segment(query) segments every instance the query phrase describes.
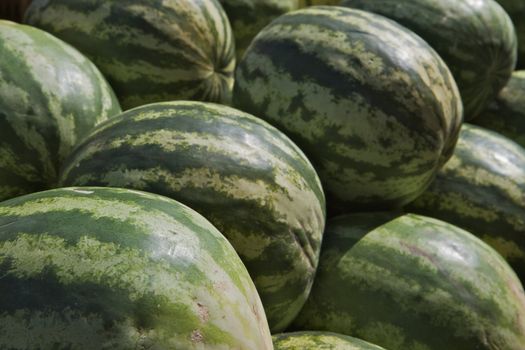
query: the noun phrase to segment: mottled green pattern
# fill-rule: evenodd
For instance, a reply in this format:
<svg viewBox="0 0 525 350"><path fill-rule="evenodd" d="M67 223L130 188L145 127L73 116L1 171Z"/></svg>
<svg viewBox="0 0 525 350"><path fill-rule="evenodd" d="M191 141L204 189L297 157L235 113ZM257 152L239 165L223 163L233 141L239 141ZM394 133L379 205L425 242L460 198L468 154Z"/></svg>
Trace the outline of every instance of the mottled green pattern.
<svg viewBox="0 0 525 350"><path fill-rule="evenodd" d="M382 350L382 348L352 337L329 332L322 332L308 331L306 332L300 332L284 333L273 335L274 350Z"/></svg>
<svg viewBox="0 0 525 350"><path fill-rule="evenodd" d="M237 59L241 58L255 36L267 25L274 19L288 12L299 9L299 4L300 0L219 0L223 7L231 23L235 39L235 43Z"/></svg>
<svg viewBox="0 0 525 350"><path fill-rule="evenodd" d="M252 281L235 251L218 230L193 210L167 198L142 192L110 188L80 187L47 191L16 198L0 204L0 335L0 348L5 349L204 349L271 349L271 339L263 308Z"/></svg>
<svg viewBox="0 0 525 350"><path fill-rule="evenodd" d="M235 60L235 51L231 26L218 0L84 0L34 0L26 14L25 22L43 29L70 43L90 58L99 67L115 90L124 109L154 102L186 99L228 103L231 98Z"/></svg>
<svg viewBox="0 0 525 350"><path fill-rule="evenodd" d="M129 111L99 127L77 148L63 169L60 182L64 185L94 185L132 188L160 194L176 199L193 208L206 217L227 236L245 263L260 293L272 331L282 331L298 313L309 293L317 265L321 239L325 221L325 200L319 180L312 166L300 150L283 134L266 123L252 116L228 107L209 103L180 101L154 104Z"/></svg>
<svg viewBox="0 0 525 350"><path fill-rule="evenodd" d="M521 0L496 0L502 6L512 19L516 31L518 42L518 60L517 67L520 69L525 69L525 1Z"/></svg>
<svg viewBox="0 0 525 350"><path fill-rule="evenodd" d="M473 121L473 124L495 131L525 147L525 70L513 72L511 79L495 100L489 106L486 110Z"/></svg>
<svg viewBox="0 0 525 350"><path fill-rule="evenodd" d="M506 84L515 66L517 57L517 41L514 28L509 17L495 0L343 0L341 5L377 13L397 21L419 35L437 51L451 70L460 90L465 112L465 120L471 120L483 111L490 102Z"/></svg>
<svg viewBox="0 0 525 350"><path fill-rule="evenodd" d="M79 140L97 124L120 112L120 107L111 89L97 68L87 59L77 51L65 43L38 29L6 21L0 21L0 200L45 189L54 185L57 179L58 167Z"/></svg>
<svg viewBox="0 0 525 350"><path fill-rule="evenodd" d="M292 329L325 330L354 336L391 350L521 350L525 342L525 294L518 278L500 255L487 245L469 233L442 221L411 214L401 215L393 213L364 213L344 216L328 220L318 272L311 295Z"/></svg>
<svg viewBox="0 0 525 350"><path fill-rule="evenodd" d="M480 127L464 124L454 155L438 174L435 181L424 194L406 208L407 211L423 214L444 220L465 229L486 241L504 256L517 273L521 280L525 282L525 151L521 146L498 134Z"/></svg>
<svg viewBox="0 0 525 350"><path fill-rule="evenodd" d="M351 207L387 207L401 205L417 197L429 184L438 168L448 159L454 147L462 118L462 108L457 87L448 69L438 55L421 39L392 21L370 13L339 7L320 6L296 11L280 17L262 31L255 39L237 68L234 92L234 106L269 121L288 134L303 150L317 169L328 197L328 205L333 210Z"/></svg>

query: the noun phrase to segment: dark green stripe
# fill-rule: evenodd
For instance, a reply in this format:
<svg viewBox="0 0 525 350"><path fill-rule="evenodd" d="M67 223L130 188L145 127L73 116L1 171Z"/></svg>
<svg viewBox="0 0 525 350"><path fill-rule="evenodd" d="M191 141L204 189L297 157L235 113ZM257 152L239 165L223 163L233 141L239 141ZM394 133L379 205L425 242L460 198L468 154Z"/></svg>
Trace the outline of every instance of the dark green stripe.
<svg viewBox="0 0 525 350"><path fill-rule="evenodd" d="M12 145L22 154L27 153L28 158L35 167L40 167L40 163L46 160L34 159L39 156L32 150L28 150L26 145L21 142L20 137L12 127L14 120L23 118L33 125L36 132L40 135L45 135L46 144L53 166L58 170L59 163L58 154L60 138L56 120L52 114L50 105L51 101L49 97L44 94L43 89L44 82L31 74L30 62L24 61L19 53L13 50L13 43L7 42L4 37L0 35L0 62L10 69L3 69L1 78L4 84L23 91L27 93L31 104L23 106L24 110L13 110L13 106L8 104L7 98L0 98L0 128L2 135L2 141ZM38 32L34 31L27 33L34 41L39 39L48 44L48 50L57 51L59 46ZM21 27L15 28L5 28L6 33L24 33Z"/></svg>
<svg viewBox="0 0 525 350"><path fill-rule="evenodd" d="M319 85L328 88L335 97L345 100L349 98L349 93L356 93L363 98L367 105L372 106L388 115L396 116L396 121L408 127L413 128L426 129L425 119L410 110L414 107L403 105L397 102L399 97L391 92L408 91L413 90L413 85L422 88L419 92L425 95L420 96L420 106L431 106L436 109L438 113L443 113L435 103L432 88L426 85L416 73L407 71L412 79L410 83L400 81L390 84L382 84L380 90L368 82L361 82L355 77L328 64L325 57L336 57L340 55L340 48L335 47L331 50L323 46L323 50L319 55L305 54L300 45L292 40L276 40L262 36L254 44L245 61L250 59L250 55L260 55L268 57L278 69L291 75L292 80L299 82L314 82ZM282 25L290 30L299 33L304 30L305 23L317 30L328 30L337 33L344 33L346 37L346 42L361 42L366 50L378 54L385 62L385 76L391 75L393 71L390 67L397 67L397 57L390 57L387 49L383 48L378 52L378 42L388 45L393 45L377 37L375 41L369 38L370 33L357 31L350 24L338 21L336 16L324 16L316 14L301 13L282 17L271 24L275 26ZM366 66L356 57L349 56L345 58L352 62L352 66L357 69L366 70ZM241 66L241 70L246 79L264 78L265 73L258 75L256 70L250 73ZM367 16L351 13L357 19L370 20ZM428 46L419 39L422 49L428 50ZM382 27L379 21L374 21L374 26L378 28ZM384 30L392 30L392 26L386 26ZM273 53L284 53L277 56ZM316 43L321 47L321 43Z"/></svg>

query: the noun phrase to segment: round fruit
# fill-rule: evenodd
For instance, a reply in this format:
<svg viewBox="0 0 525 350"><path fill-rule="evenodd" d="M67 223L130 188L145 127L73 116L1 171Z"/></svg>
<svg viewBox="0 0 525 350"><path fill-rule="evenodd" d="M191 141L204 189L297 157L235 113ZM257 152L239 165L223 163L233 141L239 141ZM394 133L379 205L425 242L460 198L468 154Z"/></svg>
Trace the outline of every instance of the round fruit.
<svg viewBox="0 0 525 350"><path fill-rule="evenodd" d="M494 101L489 105L488 109L475 119L473 123L482 127L495 131L525 147L525 70L513 72L512 76L509 82Z"/></svg>
<svg viewBox="0 0 525 350"><path fill-rule="evenodd" d="M270 333L261 303L251 279L235 251L221 233L195 211L168 198L142 192L120 189L87 187L58 189L24 196L0 203L0 338L0 348L5 349L254 349L272 349Z"/></svg>
<svg viewBox="0 0 525 350"><path fill-rule="evenodd" d="M317 169L328 197L329 209L345 211L351 208L400 206L416 198L430 183L435 173L451 154L454 147L462 118L461 100L453 78L443 61L424 41L401 26L379 15L335 6L307 8L281 16L260 32L237 67L234 94L234 106L265 119L289 135L303 150Z"/></svg>
<svg viewBox="0 0 525 350"><path fill-rule="evenodd" d="M159 101L190 99L227 103L231 99L235 53L232 31L226 15L217 0L176 0L154 1L132 0L34 0L26 13L25 22L45 30L68 42L92 59L101 70L115 90L124 109Z"/></svg>
<svg viewBox="0 0 525 350"><path fill-rule="evenodd" d="M120 107L110 87L96 67L86 58L67 44L36 28L0 20L0 200L49 188L56 183L58 168L77 142L97 124L120 112Z"/></svg>
<svg viewBox="0 0 525 350"><path fill-rule="evenodd" d="M517 41L513 24L508 15L496 1L492 0L343 0L342 5L380 14L396 21L419 35L437 51L451 70L459 88L464 106L466 120L470 120L479 115L506 84L515 68L517 56Z"/></svg>
<svg viewBox="0 0 525 350"><path fill-rule="evenodd" d="M261 120L229 107L209 103L180 101L176 102L154 104L133 109L99 127L76 149L67 162L61 175L61 184L82 186L89 185L133 188L168 196L193 208L210 220L231 242L245 263L261 296L272 331L281 331L290 323L300 310L310 291L318 261L320 246L325 220L325 200L317 174L302 152L282 133Z"/></svg>
<svg viewBox="0 0 525 350"><path fill-rule="evenodd" d="M514 142L498 134L477 126L464 123L454 155L438 174L436 179L426 192L412 203L407 206L406 210L444 220L471 232L495 248L509 263L517 273L521 280L525 282L525 149Z"/></svg>
<svg viewBox="0 0 525 350"><path fill-rule="evenodd" d="M307 331L305 332L297 332L276 334L272 337L275 350L319 350L323 349L338 350L382 350L382 348L355 338L334 333L324 332Z"/></svg>
<svg viewBox="0 0 525 350"><path fill-rule="evenodd" d="M354 336L392 350L420 349L431 350L522 350L525 342L525 294L519 280L501 256L483 242L467 232L441 221L411 214L401 215L390 213L362 213L335 218L328 222L318 271L311 295L297 319L295 329L324 330Z"/></svg>

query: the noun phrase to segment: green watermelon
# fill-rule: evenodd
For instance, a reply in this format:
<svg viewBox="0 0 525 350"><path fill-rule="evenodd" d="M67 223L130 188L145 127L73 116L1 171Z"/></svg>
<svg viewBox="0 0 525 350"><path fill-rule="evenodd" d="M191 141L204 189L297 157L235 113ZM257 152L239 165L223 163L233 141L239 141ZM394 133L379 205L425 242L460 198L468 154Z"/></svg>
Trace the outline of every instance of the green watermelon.
<svg viewBox="0 0 525 350"><path fill-rule="evenodd" d="M525 1L521 0L496 0L505 10L511 18L515 27L518 41L518 61L517 65L519 69L525 69Z"/></svg>
<svg viewBox="0 0 525 350"><path fill-rule="evenodd" d="M90 58L101 70L115 90L124 109L159 101L190 99L226 103L230 102L235 62L235 51L231 27L224 11L217 0L167 0L161 1L125 0L34 0L26 13L25 22L45 30L70 43Z"/></svg>
<svg viewBox="0 0 525 350"><path fill-rule="evenodd" d="M240 59L253 39L258 33L261 30L274 19L285 13L299 9L299 0L219 0L223 7L231 23L235 39L235 43L237 59Z"/></svg>
<svg viewBox="0 0 525 350"><path fill-rule="evenodd" d="M1 349L203 349L272 349L271 338L262 305L249 275L235 251L221 233L195 211L168 198L142 192L122 189L85 187L60 189L31 194L0 203L0 338Z"/></svg>
<svg viewBox="0 0 525 350"><path fill-rule="evenodd" d="M517 273L521 280L525 282L525 149L514 142L494 132L464 123L454 155L438 174L436 180L425 193L405 208L408 211L441 219L463 228L474 234L495 248L509 263Z"/></svg>
<svg viewBox="0 0 525 350"><path fill-rule="evenodd" d="M352 337L329 332L324 332L308 331L306 332L296 332L276 334L272 337L275 350L320 350L324 349L337 350L382 350L382 348Z"/></svg>
<svg viewBox="0 0 525 350"><path fill-rule="evenodd" d="M471 120L482 112L490 102L507 83L516 64L517 54L517 41L513 24L508 15L496 1L492 0L344 0L340 5L364 10L380 14L396 21L418 34L436 50L451 70L459 88L464 106L466 120Z"/></svg>
<svg viewBox="0 0 525 350"><path fill-rule="evenodd" d="M453 78L444 62L423 40L394 22L372 13L334 6L321 6L307 8L281 16L260 32L237 67L234 94L234 106L269 121L290 136L308 156L318 171L328 198L329 211L345 211L350 208L401 206L416 198L430 183L435 173L452 153L462 119L462 108L460 96Z"/></svg>
<svg viewBox="0 0 525 350"><path fill-rule="evenodd" d="M120 112L120 107L111 88L95 66L76 50L60 40L38 29L12 22L0 20L0 200L49 188L57 182L58 168L77 142L97 124Z"/></svg>
<svg viewBox="0 0 525 350"><path fill-rule="evenodd" d="M302 152L283 134L263 121L229 107L208 103L179 101L153 104L128 111L99 127L80 144L66 163L61 174L61 184L79 186L94 185L132 188L168 196L193 208L210 220L231 242L245 263L261 296L272 332L282 331L296 316L308 296L317 266L325 218L325 200L317 174Z"/></svg>
<svg viewBox="0 0 525 350"><path fill-rule="evenodd" d="M475 119L473 123L477 125L497 132L525 147L525 70L521 70L513 73L509 82L494 101L489 105L488 109Z"/></svg>
<svg viewBox="0 0 525 350"><path fill-rule="evenodd" d="M525 343L525 294L518 278L501 256L480 240L463 230L441 221L412 214L401 215L389 212L353 214L334 218L328 221L318 271L311 294L292 329L323 330L354 336L392 350L522 350Z"/></svg>

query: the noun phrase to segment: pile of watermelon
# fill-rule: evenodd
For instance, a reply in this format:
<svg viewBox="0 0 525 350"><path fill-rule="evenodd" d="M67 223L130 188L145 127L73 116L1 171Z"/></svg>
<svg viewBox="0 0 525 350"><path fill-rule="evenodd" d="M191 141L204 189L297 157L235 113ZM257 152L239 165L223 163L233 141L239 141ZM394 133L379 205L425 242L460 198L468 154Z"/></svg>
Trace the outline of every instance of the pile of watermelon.
<svg viewBox="0 0 525 350"><path fill-rule="evenodd" d="M0 9L0 349L130 349L340 350L525 350L525 69L525 13L524 0L41 0L25 1L3 0Z"/></svg>

